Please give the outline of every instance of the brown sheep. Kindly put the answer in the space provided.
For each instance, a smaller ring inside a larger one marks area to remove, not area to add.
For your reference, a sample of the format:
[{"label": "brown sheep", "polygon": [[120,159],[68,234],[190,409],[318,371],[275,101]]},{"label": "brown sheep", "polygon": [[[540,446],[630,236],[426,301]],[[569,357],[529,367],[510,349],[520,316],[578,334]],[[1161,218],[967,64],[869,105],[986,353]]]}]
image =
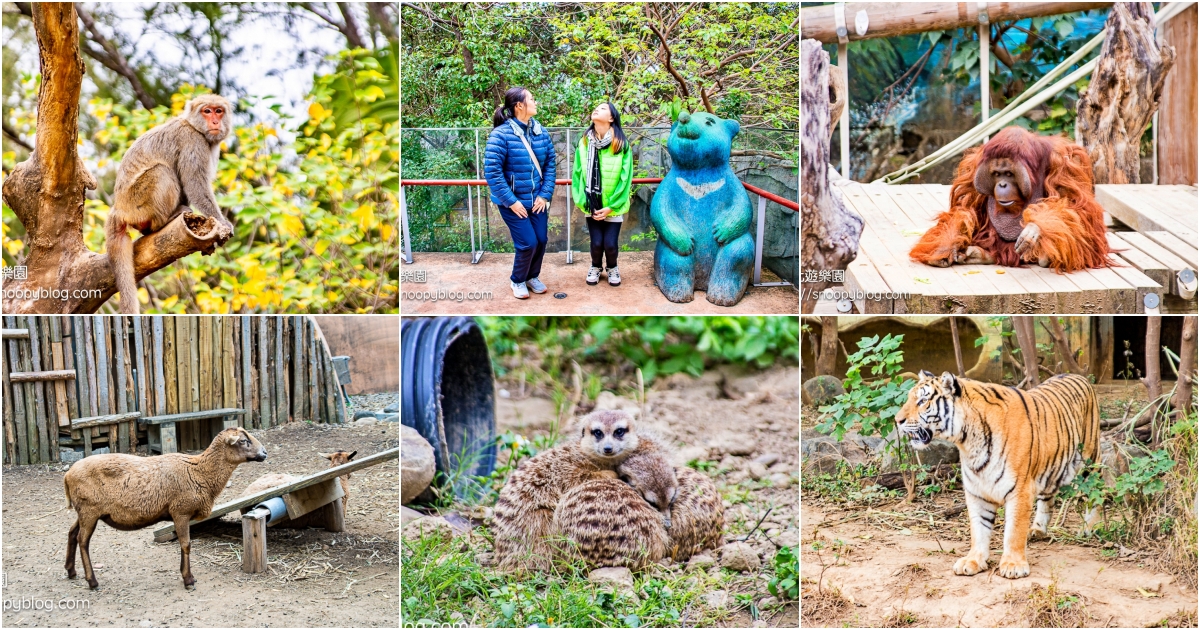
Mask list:
[{"label": "brown sheep", "polygon": [[195,456],[177,453],[148,457],[119,454],[93,455],[72,465],[63,480],[68,506],[77,511],[77,520],[70,530],[65,568],[70,579],[76,578],[75,551],[78,544],[89,586],[94,590],[98,585],[92,568],[89,543],[99,519],[118,530],[132,531],[165,521],[173,521],[181,550],[181,573],[186,589],[193,589],[195,581],[190,568],[190,544],[189,521],[209,517],[215,499],[225,487],[235,468],[243,462],[265,460],[268,454],[261,443],[241,427],[223,429],[203,453]]},{"label": "brown sheep", "polygon": [[[271,473],[260,477],[249,485],[238,498],[248,497],[266,490],[296,481],[301,477],[280,473]],[[336,451],[331,453],[318,453],[318,455],[329,460],[331,468],[343,465],[350,462],[357,452]],[[350,490],[348,479],[352,474],[348,473],[338,477],[344,493],[342,498],[341,507],[344,513],[348,505]],[[310,525],[315,522],[306,514],[296,519],[290,520],[279,524],[291,527],[302,528]],[[249,511],[252,506],[242,509],[243,514]],[[323,524],[324,520],[318,523]]]}]

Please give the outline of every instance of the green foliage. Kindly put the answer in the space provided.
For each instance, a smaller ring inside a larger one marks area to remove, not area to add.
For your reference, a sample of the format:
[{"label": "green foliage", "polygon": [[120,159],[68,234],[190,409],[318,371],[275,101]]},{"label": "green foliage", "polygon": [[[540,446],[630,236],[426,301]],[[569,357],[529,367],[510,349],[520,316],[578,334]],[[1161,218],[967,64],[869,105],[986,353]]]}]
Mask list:
[{"label": "green foliage", "polygon": [[553,572],[531,574],[516,582],[509,575],[484,569],[476,559],[477,550],[461,543],[435,537],[402,541],[401,617],[418,625],[453,624],[452,614],[459,613],[467,625],[489,627],[680,627],[686,613],[688,625],[713,626],[718,619],[703,606],[703,594],[721,587],[726,575],[694,574],[698,581],[688,584],[688,575],[656,577],[646,573],[635,574],[634,590],[638,599],[586,581],[587,572],[581,563],[562,564]]},{"label": "green foliage", "polygon": [[[857,345],[859,349],[848,357],[849,366],[843,384],[846,391],[831,404],[819,409],[824,419],[815,427],[820,432],[833,435],[838,441],[856,424],[861,424],[860,434],[866,436],[878,435],[887,436],[894,427],[896,414],[902,406],[915,382],[903,379],[898,375],[902,371],[903,353],[900,349],[904,336],[887,334],[881,339],[878,335],[860,339]],[[877,380],[867,381],[862,377],[865,369]]]},{"label": "green foliage", "polygon": [[807,471],[801,475],[801,487],[803,492],[809,492],[827,501],[838,503],[855,503],[874,504],[886,501],[893,501],[900,493],[875,484],[863,484],[862,480],[878,475],[879,471],[875,466],[858,464],[850,465],[843,461],[837,461],[834,473]]},{"label": "green foliage", "polygon": [[[611,99],[621,107],[626,125],[660,124],[672,112],[661,107],[681,95],[677,82],[659,60],[660,43],[648,25],[674,22],[673,29],[665,29],[673,65],[689,84],[689,97],[680,99],[680,107],[692,112],[701,108],[700,89],[704,88],[716,110],[739,116],[743,125],[794,129],[798,120],[798,42],[793,36],[798,6],[785,3],[712,3],[685,9],[661,4],[662,19],[651,16],[643,4],[605,3],[574,5],[543,3],[505,3],[477,5],[427,2],[421,7],[402,5],[402,53],[404,57],[403,114],[405,127],[487,127],[505,89],[523,85],[535,94],[540,122],[551,127],[580,125],[596,103]],[[756,52],[721,64],[734,50]]]},{"label": "green foliage", "polygon": [[[634,367],[640,369],[647,385],[658,377],[683,372],[699,376],[706,367],[724,363],[764,368],[774,364],[777,359],[798,359],[798,323],[794,317],[664,317],[642,316],[620,317],[598,316],[594,317],[480,317],[480,322],[492,353],[495,371],[499,376],[508,373],[511,364],[525,370],[533,369],[558,382],[570,373],[570,363],[576,360],[613,365],[617,380],[606,380],[609,384],[629,386]],[[540,361],[531,363],[528,356],[521,354],[521,347],[534,347]],[[590,372],[589,377],[603,378],[599,373]]]},{"label": "green foliage", "polygon": [[777,550],[773,561],[775,574],[768,583],[768,591],[774,596],[783,600],[799,600],[799,564],[798,547],[782,547]]}]

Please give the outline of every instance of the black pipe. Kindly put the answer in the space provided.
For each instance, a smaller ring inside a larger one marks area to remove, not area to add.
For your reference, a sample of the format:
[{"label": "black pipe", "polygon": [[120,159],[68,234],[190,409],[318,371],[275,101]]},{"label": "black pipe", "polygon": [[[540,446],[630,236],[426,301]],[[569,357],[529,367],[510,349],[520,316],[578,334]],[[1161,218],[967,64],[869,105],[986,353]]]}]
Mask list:
[{"label": "black pipe", "polygon": [[[453,471],[472,476],[489,476],[495,468],[496,447],[493,373],[486,343],[478,324],[470,317],[438,317],[434,318],[403,318],[401,328],[402,361],[401,370],[401,422],[419,432],[433,447],[437,469],[453,481],[458,481]],[[454,490],[460,495],[472,484],[456,485]]]}]

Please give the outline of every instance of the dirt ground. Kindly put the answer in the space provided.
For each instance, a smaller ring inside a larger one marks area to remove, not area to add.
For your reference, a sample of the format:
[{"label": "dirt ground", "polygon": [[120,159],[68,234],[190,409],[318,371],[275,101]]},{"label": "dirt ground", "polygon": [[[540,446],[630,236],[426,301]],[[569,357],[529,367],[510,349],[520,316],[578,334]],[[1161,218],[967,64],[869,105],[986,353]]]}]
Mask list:
[{"label": "dirt ground", "polygon": [[[471,253],[414,253],[414,264],[404,266],[401,309],[407,315],[529,314],[534,315],[572,314],[612,314],[615,305],[619,312],[629,314],[694,315],[737,314],[796,314],[799,310],[798,292],[791,286],[749,288],[741,302],[733,307],[716,306],[708,302],[700,290],[691,303],[678,304],[667,301],[652,281],[652,252],[620,252],[619,261],[622,283],[619,287],[609,287],[605,276],[597,286],[588,286],[585,281],[590,263],[590,254],[576,252],[573,265],[566,264],[566,252],[546,253],[540,278],[548,287],[547,293],[519,301],[512,296],[509,279],[513,254],[487,252],[477,264],[470,264]],[[410,292],[443,294],[439,299],[410,299]],[[426,273],[424,283],[409,281],[409,273]],[[490,299],[469,299],[472,292],[490,292]],[[762,282],[780,281],[768,270],[764,269]],[[567,293],[566,299],[553,298],[555,292]]]},{"label": "dirt ground", "polygon": [[[78,558],[79,579],[68,580],[64,568],[67,534],[75,513],[64,507],[63,466],[5,467],[2,480],[3,571],[5,576],[3,625],[9,627],[269,627],[396,627],[399,618],[398,591],[399,469],[396,460],[351,473],[346,532],[333,534],[320,529],[268,529],[268,572],[251,576],[241,571],[241,524],[235,511],[210,529],[192,532],[192,569],[197,581],[195,591],[185,590],[179,572],[179,543],[154,544],[151,528],[125,533],[99,524],[90,546],[99,589],[90,592]],[[335,450],[358,451],[356,459],[398,446],[398,423],[340,426],[295,423],[253,433],[267,448],[268,460],[240,465],[216,504],[236,498],[252,481],[267,473],[310,474],[328,468],[328,462],[316,454]],[[55,610],[15,609],[22,599],[54,601]]]},{"label": "dirt ground", "polygon": [[[993,572],[1002,550],[1002,534],[998,532],[992,539],[992,570],[969,577],[953,575],[953,563],[969,549],[970,537],[966,511],[943,516],[938,513],[962,502],[962,489],[941,493],[935,501],[918,501],[913,504],[885,503],[869,507],[851,504],[837,505],[802,496],[801,514],[804,537],[801,552],[802,598],[806,627],[885,627],[891,615],[905,610],[917,616],[909,625],[924,627],[1028,627],[1024,608],[1032,585],[1049,585],[1054,575],[1059,592],[1076,593],[1091,618],[1083,624],[1090,627],[1147,627],[1178,611],[1197,612],[1197,591],[1157,570],[1153,550],[1102,549],[1099,543],[1075,544],[1061,540],[1031,541],[1026,549],[1032,572],[1028,578],[1008,580]],[[1122,417],[1126,409],[1145,402],[1145,389],[1139,385],[1114,384],[1097,386],[1103,417]],[[851,603],[839,610],[813,615],[826,600],[818,594],[818,578],[823,592],[835,586]],[[807,429],[816,423],[815,410],[805,405],[802,425]],[[1079,517],[1072,514],[1064,527],[1070,532],[1078,531]],[[817,540],[824,545],[819,555],[812,547]]]},{"label": "dirt ground", "polygon": [[[794,367],[751,372],[724,369],[707,371],[698,379],[680,373],[658,381],[647,393],[647,426],[672,441],[679,448],[706,447],[709,441],[733,434],[749,436],[754,442],[753,452],[745,456],[720,455],[712,448],[707,458],[728,471],[714,476],[717,485],[734,485],[747,478],[746,468],[752,460],[766,453],[779,455],[775,470],[786,470],[792,481],[785,487],[770,487],[752,491],[748,501],[726,508],[726,539],[747,534],[768,508],[772,510],[750,542],[774,553],[774,545],[762,533],[778,529],[777,539],[793,546],[799,542],[797,477],[799,469],[799,429],[796,421],[799,411],[799,369]],[[547,430],[555,411],[550,400],[535,396],[519,397],[514,383],[500,383],[504,390],[497,399],[498,431],[512,430],[528,436]],[[798,627],[800,610],[794,602],[763,615],[768,627]],[[766,592],[767,576],[760,575],[736,579],[730,592]],[[747,610],[741,609],[724,619],[720,627],[751,627],[754,621]],[[617,406],[637,404],[627,399],[618,399]]]}]

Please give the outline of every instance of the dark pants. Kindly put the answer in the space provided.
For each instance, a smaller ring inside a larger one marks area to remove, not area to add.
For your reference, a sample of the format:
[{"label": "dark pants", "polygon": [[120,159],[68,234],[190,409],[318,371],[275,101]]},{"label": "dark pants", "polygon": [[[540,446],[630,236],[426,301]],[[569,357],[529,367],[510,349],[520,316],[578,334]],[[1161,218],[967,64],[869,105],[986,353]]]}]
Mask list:
[{"label": "dark pants", "polygon": [[497,206],[501,216],[508,227],[514,244],[515,252],[511,282],[522,283],[539,276],[547,242],[548,206],[543,212],[533,213],[531,206],[526,206],[527,218],[521,218],[509,209]]},{"label": "dark pants", "polygon": [[593,267],[602,267],[602,258],[606,256],[608,264],[607,268],[617,267],[618,241],[622,222],[597,221],[589,217],[586,219],[591,241],[591,258]]}]

